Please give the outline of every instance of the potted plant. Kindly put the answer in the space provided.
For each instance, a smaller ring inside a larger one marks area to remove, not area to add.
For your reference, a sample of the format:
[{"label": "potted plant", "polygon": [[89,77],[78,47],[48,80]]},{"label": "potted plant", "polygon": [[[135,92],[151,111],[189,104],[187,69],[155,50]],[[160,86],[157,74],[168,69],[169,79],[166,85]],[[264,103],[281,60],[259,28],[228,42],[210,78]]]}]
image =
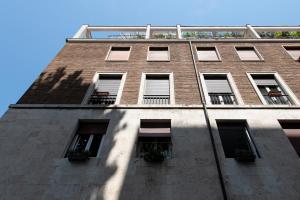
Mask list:
[{"label": "potted plant", "polygon": [[144,160],[147,162],[162,162],[165,158],[164,154],[163,153],[163,148],[158,144],[151,144],[148,149],[145,153],[144,156]]}]

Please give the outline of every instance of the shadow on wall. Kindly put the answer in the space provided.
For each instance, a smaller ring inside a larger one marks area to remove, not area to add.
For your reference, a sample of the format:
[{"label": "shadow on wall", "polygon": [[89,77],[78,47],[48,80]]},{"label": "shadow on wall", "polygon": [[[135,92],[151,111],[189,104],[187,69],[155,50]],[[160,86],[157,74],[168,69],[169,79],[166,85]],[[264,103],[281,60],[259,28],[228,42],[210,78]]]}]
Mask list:
[{"label": "shadow on wall", "polygon": [[110,145],[108,151],[104,153],[100,163],[103,163],[102,169],[104,173],[103,177],[97,177],[102,181],[102,185],[95,188],[91,193],[88,200],[138,200],[143,199],[147,200],[158,199],[164,199],[181,200],[186,198],[198,200],[200,195],[204,199],[210,199],[217,200],[222,199],[222,193],[218,178],[217,169],[213,157],[213,152],[209,140],[209,136],[206,127],[172,127],[172,136],[173,158],[165,160],[160,163],[155,163],[147,162],[142,158],[136,157],[136,143],[138,131],[138,125],[133,128],[132,124],[128,126],[125,124],[117,124],[121,121],[117,121],[114,125],[113,133],[109,140]]},{"label": "shadow on wall", "polygon": [[79,76],[83,75],[82,74],[82,70],[73,71],[72,73],[68,73],[65,67],[60,67],[54,72],[43,72],[39,77],[30,87],[25,93],[19,100],[16,104],[80,104],[89,86],[89,83],[83,83],[83,78]]}]

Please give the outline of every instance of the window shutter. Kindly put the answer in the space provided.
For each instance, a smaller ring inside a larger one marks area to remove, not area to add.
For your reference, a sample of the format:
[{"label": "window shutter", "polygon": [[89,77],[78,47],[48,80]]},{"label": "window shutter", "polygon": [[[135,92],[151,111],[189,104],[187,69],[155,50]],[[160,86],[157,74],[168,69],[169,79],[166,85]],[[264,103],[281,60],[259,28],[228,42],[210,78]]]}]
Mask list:
[{"label": "window shutter", "polygon": [[300,54],[300,49],[296,50],[298,49],[293,49],[295,50],[287,50],[287,51],[291,56],[294,60],[299,60]]},{"label": "window shutter", "polygon": [[277,86],[278,84],[274,78],[272,79],[257,79],[259,78],[255,79],[254,80],[257,86]]},{"label": "window shutter", "polygon": [[107,129],[108,123],[100,122],[94,123],[96,122],[91,123],[85,122],[81,123],[80,122],[79,127],[77,133],[80,134],[105,134]]},{"label": "window shutter", "polygon": [[218,78],[215,79],[211,78],[205,78],[205,82],[207,87],[208,93],[232,93],[232,91],[228,81],[227,78],[222,78],[224,79]]},{"label": "window shutter", "polygon": [[130,52],[130,47],[112,47],[108,57],[107,59],[110,60],[128,60]]},{"label": "window shutter", "polygon": [[139,130],[139,137],[171,137],[171,121],[169,120],[155,120],[153,121],[143,121],[141,122],[141,126]]},{"label": "window shutter", "polygon": [[169,78],[167,77],[163,78],[146,78],[145,91],[144,95],[169,95],[170,86],[169,85]]},{"label": "window shutter", "polygon": [[216,51],[215,47],[197,47],[197,52],[198,60],[210,61],[219,60],[219,58]]},{"label": "window shutter", "polygon": [[117,95],[119,88],[121,80],[121,77],[110,77],[112,78],[104,77],[100,77],[100,78],[96,84],[96,91],[99,92],[108,92],[110,96],[111,95]]},{"label": "window shutter", "polygon": [[150,47],[149,49],[148,56],[148,60],[159,61],[164,61],[169,60],[169,54],[168,47]]},{"label": "window shutter", "polygon": [[253,47],[237,47],[236,49],[239,56],[241,60],[260,60],[260,59],[255,50]]}]

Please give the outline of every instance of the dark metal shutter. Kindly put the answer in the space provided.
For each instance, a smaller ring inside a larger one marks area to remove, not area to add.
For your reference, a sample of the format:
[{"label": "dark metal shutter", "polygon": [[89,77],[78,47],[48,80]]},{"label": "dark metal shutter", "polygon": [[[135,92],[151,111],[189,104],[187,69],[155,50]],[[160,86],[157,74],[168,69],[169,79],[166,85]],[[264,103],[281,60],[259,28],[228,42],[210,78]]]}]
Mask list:
[{"label": "dark metal shutter", "polygon": [[111,95],[117,95],[120,86],[121,78],[122,77],[100,77],[96,84],[96,88],[97,92],[108,92],[110,96]]},{"label": "dark metal shutter", "polygon": [[205,78],[205,82],[207,87],[208,93],[232,93],[232,91],[228,81],[226,77],[222,78],[218,77],[219,78],[214,78],[208,77],[210,78]]},{"label": "dark metal shutter", "polygon": [[169,78],[167,77],[146,77],[145,92],[144,94],[147,95],[169,95],[170,87],[169,82]]}]

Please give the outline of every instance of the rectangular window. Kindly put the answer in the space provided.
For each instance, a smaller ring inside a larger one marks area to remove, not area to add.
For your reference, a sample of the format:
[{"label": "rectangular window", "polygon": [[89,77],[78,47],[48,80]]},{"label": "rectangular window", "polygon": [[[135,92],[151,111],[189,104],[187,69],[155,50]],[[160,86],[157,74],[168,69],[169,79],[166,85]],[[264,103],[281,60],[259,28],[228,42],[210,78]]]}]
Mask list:
[{"label": "rectangular window", "polygon": [[141,120],[140,129],[139,128],[137,147],[137,152],[138,156],[145,159],[145,161],[152,162],[162,161],[165,159],[171,158],[172,149],[171,136],[171,120],[163,119],[157,120]]},{"label": "rectangular window", "polygon": [[219,55],[215,47],[197,47],[197,52],[198,60],[201,61],[219,61],[220,59]]},{"label": "rectangular window", "polygon": [[294,148],[300,158],[300,121],[280,121],[281,127],[282,125],[283,130],[288,138],[290,142]]},{"label": "rectangular window", "polygon": [[143,104],[170,104],[170,84],[169,75],[146,75],[144,91],[143,98]]},{"label": "rectangular window", "polygon": [[111,47],[111,48],[108,55],[106,60],[111,61],[127,61],[129,58],[131,48],[129,47]]},{"label": "rectangular window", "polygon": [[147,58],[148,61],[168,61],[170,60],[169,49],[168,47],[149,47]]},{"label": "rectangular window", "polygon": [[210,74],[212,75],[205,74],[204,77],[206,87],[210,101],[211,104],[223,104],[228,105],[233,104],[237,104],[236,98],[228,81],[227,76],[228,75],[218,74],[220,75]]},{"label": "rectangular window", "polygon": [[296,60],[300,62],[300,47],[298,46],[286,46],[284,47],[291,57],[295,60]]},{"label": "rectangular window", "polygon": [[262,60],[262,58],[259,54],[254,47],[236,47],[236,49],[237,53],[241,60],[246,61],[257,61]]},{"label": "rectangular window", "polygon": [[105,134],[108,126],[108,122],[84,122],[80,121],[76,134],[67,152],[66,157],[68,157],[69,161],[84,161],[88,159],[90,157],[96,157],[100,146],[103,135]]},{"label": "rectangular window", "polygon": [[88,104],[97,104],[108,105],[113,104],[117,101],[116,100],[120,86],[122,75],[120,74],[101,74],[100,73],[99,78],[95,84],[95,88],[92,94],[89,99]]},{"label": "rectangular window", "polygon": [[273,104],[277,105],[280,104],[287,105],[291,105],[292,103],[291,99],[289,97],[278,83],[274,75],[275,74],[253,74],[251,75],[257,87],[267,104]]},{"label": "rectangular window", "polygon": [[252,162],[255,160],[256,156],[252,148],[251,143],[251,139],[248,131],[247,128],[246,122],[242,121],[236,122],[237,121],[231,122],[225,122],[219,121],[221,122],[217,122],[218,129],[222,144],[223,148],[226,158],[234,158],[238,160],[239,161],[245,161]]}]

